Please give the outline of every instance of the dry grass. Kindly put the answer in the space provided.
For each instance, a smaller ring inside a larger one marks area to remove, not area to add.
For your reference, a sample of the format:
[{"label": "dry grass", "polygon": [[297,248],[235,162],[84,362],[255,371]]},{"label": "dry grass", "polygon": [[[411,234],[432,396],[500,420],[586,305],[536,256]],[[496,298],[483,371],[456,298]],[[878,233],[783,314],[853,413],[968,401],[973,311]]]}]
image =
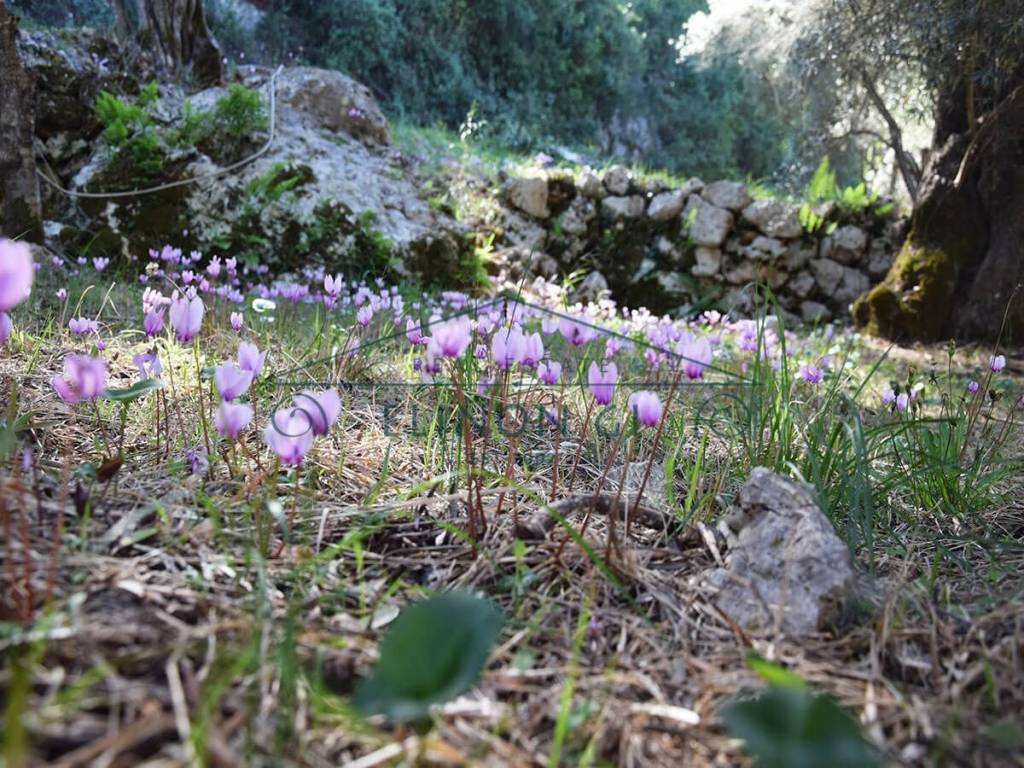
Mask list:
[{"label": "dry grass", "polygon": [[[750,636],[715,607],[700,575],[721,556],[713,541],[689,531],[634,529],[609,579],[559,526],[521,551],[515,546],[514,520],[537,509],[525,490],[547,496],[553,459],[516,491],[492,487],[483,498],[492,524],[476,551],[451,530],[465,521],[461,490],[427,482],[437,474],[421,444],[389,437],[370,394],[347,394],[345,426],[316,450],[299,515],[301,541],[265,561],[253,556],[253,511],[266,488],[252,461],[241,477],[229,477],[222,463],[205,487],[183,473],[170,473],[143,420],[131,421],[122,471],[95,489],[96,509],[86,521],[76,509],[70,470],[92,443],[96,420],[54,402],[46,382],[59,365],[59,349],[30,362],[26,353],[0,358],[3,401],[18,380],[22,411],[31,411],[37,471],[33,476],[14,468],[0,477],[4,531],[2,612],[11,620],[30,602],[36,622],[0,639],[7,660],[36,651],[23,717],[35,765],[176,766],[196,763],[194,744],[205,744],[208,765],[547,765],[564,685],[575,686],[563,762],[642,766],[745,765],[741,750],[724,732],[717,714],[725,699],[761,685],[743,661],[751,650],[787,666],[846,706],[893,762],[908,765],[1024,766],[1022,754],[1000,746],[987,730],[995,721],[1024,722],[1024,546],[1024,503],[1015,482],[1001,507],[983,510],[960,532],[924,520],[913,528],[894,523],[875,563],[881,605],[874,614],[833,634],[796,642],[782,635]],[[397,608],[428,589],[477,588],[500,604],[509,621],[480,686],[437,712],[432,728],[420,732],[357,721],[345,702],[355,682],[374,663],[378,639]],[[601,552],[607,520],[595,517],[585,535]],[[578,488],[594,488],[602,468],[584,462]],[[8,702],[16,669],[7,663],[0,680]],[[382,475],[387,454],[387,481],[372,504],[363,503]],[[587,621],[580,645],[573,645],[582,610]],[[1016,542],[1018,546],[979,545],[978,538]],[[122,349],[113,368],[130,376]],[[569,448],[563,446],[559,466],[569,472]],[[490,446],[496,467],[506,448]],[[397,492],[420,486],[411,500]],[[493,514],[503,492],[503,515]]]}]

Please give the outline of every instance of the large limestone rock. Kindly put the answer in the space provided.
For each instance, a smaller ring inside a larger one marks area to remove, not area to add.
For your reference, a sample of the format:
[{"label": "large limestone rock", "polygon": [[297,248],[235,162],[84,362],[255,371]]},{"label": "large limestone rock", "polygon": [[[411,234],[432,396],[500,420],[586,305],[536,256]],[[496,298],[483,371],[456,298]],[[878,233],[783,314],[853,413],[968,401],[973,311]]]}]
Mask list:
[{"label": "large limestone rock", "polygon": [[743,218],[754,226],[762,233],[770,238],[791,239],[799,237],[802,233],[802,228],[798,216],[798,206],[781,201],[770,199],[756,200],[743,209]]},{"label": "large limestone rock", "polygon": [[614,165],[606,170],[603,176],[603,182],[604,186],[611,195],[622,196],[626,195],[629,190],[631,182],[631,175],[628,169],[621,165]]},{"label": "large limestone rock", "polygon": [[546,219],[550,214],[548,203],[549,186],[546,177],[541,172],[514,177],[507,182],[506,193],[510,204],[519,210],[535,218]]},{"label": "large limestone rock", "polygon": [[811,293],[815,286],[815,279],[808,271],[799,271],[789,282],[789,289],[797,298],[807,298]]},{"label": "large limestone rock", "polygon": [[622,196],[611,195],[601,200],[601,208],[604,215],[614,220],[637,218],[643,214],[645,205],[643,197],[638,195]]},{"label": "large limestone rock", "polygon": [[562,231],[568,235],[579,236],[586,234],[590,223],[596,216],[596,209],[593,201],[585,197],[576,197],[569,206],[569,208],[560,216],[559,221]]},{"label": "large limestone rock", "polygon": [[807,323],[811,323],[826,322],[831,319],[832,314],[828,307],[819,302],[811,300],[807,300],[800,303],[800,312],[802,320]]},{"label": "large limestone rock", "polygon": [[871,284],[867,275],[852,267],[844,267],[842,277],[831,297],[842,306],[850,304],[869,289]]},{"label": "large limestone rock", "polygon": [[828,247],[828,257],[844,265],[856,264],[863,258],[867,244],[867,235],[861,228],[851,225],[845,225],[835,230],[827,239]]},{"label": "large limestone rock", "polygon": [[752,199],[745,185],[740,182],[722,180],[714,182],[704,187],[701,193],[705,200],[718,207],[736,211],[740,211],[751,203]]},{"label": "large limestone rock", "polygon": [[595,200],[599,200],[608,194],[600,178],[592,171],[586,168],[580,175],[577,181],[577,189],[582,196]]},{"label": "large limestone rock", "polygon": [[717,248],[711,248],[703,246],[698,246],[695,250],[695,263],[691,271],[694,276],[701,277],[710,277],[718,275],[721,269],[722,259],[722,252]]},{"label": "large limestone rock", "polygon": [[[430,205],[418,182],[391,152],[360,134],[336,133],[323,126],[333,113],[323,109],[324,102],[297,97],[278,104],[276,137],[268,152],[229,174],[150,195],[81,202],[91,233],[100,232],[104,256],[139,257],[168,243],[189,250],[258,259],[275,270],[288,271],[319,263],[352,274],[369,269],[411,272],[433,281],[456,280],[467,245],[464,226],[443,211]],[[112,175],[117,169],[104,146],[96,146],[89,162],[71,179],[72,188],[99,191],[132,188],[131,178]],[[175,153],[159,181],[204,177],[222,167],[196,147]],[[227,91],[214,87],[190,97],[196,110],[208,109]],[[268,75],[252,69],[244,84],[264,89]],[[307,68],[298,77],[284,72],[278,82],[310,82]],[[287,194],[267,196],[263,191],[284,182],[290,186]]]},{"label": "large limestone rock", "polygon": [[774,261],[787,252],[786,244],[775,238],[758,235],[749,245],[744,247],[741,252],[749,258],[761,261]]},{"label": "large limestone rock", "polygon": [[810,269],[821,292],[827,296],[833,296],[843,277],[843,266],[829,259],[824,258],[810,261]]},{"label": "large limestone rock", "polygon": [[283,71],[277,80],[279,102],[292,107],[311,120],[316,127],[331,132],[344,132],[361,140],[385,144],[389,143],[390,139],[387,121],[368,88],[338,71],[306,67],[289,67]]},{"label": "large limestone rock", "polygon": [[657,222],[667,222],[678,216],[682,212],[688,193],[681,188],[680,189],[663,192],[654,196],[649,203],[647,213],[650,219]]},{"label": "large limestone rock", "polygon": [[697,245],[716,248],[721,247],[733,225],[733,215],[726,209],[710,204],[699,196],[694,194],[688,198],[686,209],[683,214],[684,221],[693,215],[693,220],[689,227],[689,234],[691,238]]},{"label": "large limestone rock", "polygon": [[726,557],[725,567],[713,570],[707,576],[708,583],[719,590],[715,600],[718,607],[739,625],[752,632],[772,633],[777,624],[790,637],[806,636],[833,625],[855,587],[855,575],[846,544],[839,537],[805,486],[758,466],[739,492],[734,527],[739,528],[736,542]]}]

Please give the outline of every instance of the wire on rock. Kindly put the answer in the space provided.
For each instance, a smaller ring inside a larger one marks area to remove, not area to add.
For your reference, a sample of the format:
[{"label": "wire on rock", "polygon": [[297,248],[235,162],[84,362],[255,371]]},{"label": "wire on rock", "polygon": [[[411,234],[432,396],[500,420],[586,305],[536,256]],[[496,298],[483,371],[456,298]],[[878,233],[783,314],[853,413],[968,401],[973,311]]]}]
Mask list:
[{"label": "wire on rock", "polygon": [[40,178],[50,186],[69,197],[102,199],[131,197],[149,194],[216,178],[233,172],[254,161],[269,151],[275,138],[276,130],[276,79],[283,69],[283,64],[272,73],[269,84],[270,119],[268,140],[261,148],[251,155],[230,165],[207,174],[178,180],[139,190],[108,192],[81,192],[64,188],[59,183],[37,168],[36,171]]}]

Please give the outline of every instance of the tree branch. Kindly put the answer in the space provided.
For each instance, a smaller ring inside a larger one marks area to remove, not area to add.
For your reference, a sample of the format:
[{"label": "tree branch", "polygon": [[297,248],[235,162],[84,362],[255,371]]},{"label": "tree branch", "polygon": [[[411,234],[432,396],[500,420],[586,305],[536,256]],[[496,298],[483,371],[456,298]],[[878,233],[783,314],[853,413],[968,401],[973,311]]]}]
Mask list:
[{"label": "tree branch", "polygon": [[921,180],[921,170],[913,156],[905,150],[902,140],[902,132],[898,123],[887,107],[877,88],[876,84],[866,70],[861,70],[861,76],[862,82],[869,99],[888,127],[890,137],[889,144],[895,152],[897,164],[912,201],[916,203]]}]

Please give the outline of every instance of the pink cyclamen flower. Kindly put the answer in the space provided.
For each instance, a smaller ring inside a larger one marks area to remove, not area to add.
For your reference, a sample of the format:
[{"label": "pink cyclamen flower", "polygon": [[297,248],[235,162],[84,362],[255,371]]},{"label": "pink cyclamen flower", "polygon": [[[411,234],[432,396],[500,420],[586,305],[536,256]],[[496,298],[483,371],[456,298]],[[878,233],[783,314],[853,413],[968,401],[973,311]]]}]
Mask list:
[{"label": "pink cyclamen flower", "polygon": [[582,346],[597,337],[596,331],[592,328],[567,318],[560,318],[558,326],[558,330],[565,339],[574,346]]},{"label": "pink cyclamen flower", "polygon": [[0,238],[0,312],[7,312],[28,298],[31,292],[35,271],[30,248],[24,243]]},{"label": "pink cyclamen flower", "polygon": [[317,435],[325,435],[338,418],[341,410],[340,397],[336,389],[331,388],[320,392],[306,391],[301,392],[293,398],[294,408],[305,412],[313,433]]},{"label": "pink cyclamen flower", "polygon": [[86,355],[70,354],[64,360],[62,376],[54,376],[50,381],[60,398],[70,404],[94,400],[102,394],[105,386],[106,366],[103,360]]},{"label": "pink cyclamen flower", "polygon": [[140,380],[154,379],[159,378],[162,372],[162,366],[155,351],[151,351],[134,355],[132,359],[137,368]]},{"label": "pink cyclamen flower", "polygon": [[799,368],[799,376],[801,377],[807,382],[811,384],[817,384],[821,382],[823,378],[823,372],[819,367],[812,363],[808,364],[801,364]]},{"label": "pink cyclamen flower", "polygon": [[237,356],[238,365],[242,369],[251,372],[254,380],[260,375],[266,359],[267,351],[260,352],[255,344],[247,342],[243,342],[239,344]]},{"label": "pink cyclamen flower", "polygon": [[339,294],[344,286],[343,278],[341,274],[334,276],[329,274],[324,276],[323,284],[325,293],[333,298],[337,298]]},{"label": "pink cyclamen flower", "polygon": [[910,399],[910,395],[906,393],[900,393],[895,399],[895,403],[897,411],[902,412],[906,411],[908,407]]},{"label": "pink cyclamen flower", "polygon": [[435,341],[440,352],[445,358],[457,358],[461,356],[469,345],[471,337],[471,323],[468,317],[462,316],[445,322],[439,323],[433,327],[431,336]]},{"label": "pink cyclamen flower", "polygon": [[991,356],[989,361],[991,370],[995,373],[1001,372],[1005,367],[1006,363],[1006,359],[1004,355],[994,355],[996,356]]},{"label": "pink cyclamen flower", "polygon": [[214,374],[214,380],[223,401],[232,401],[247,391],[253,380],[253,373],[240,367],[234,362],[226,362],[216,367]]},{"label": "pink cyclamen flower", "polygon": [[374,311],[371,305],[366,304],[358,309],[356,316],[357,321],[360,326],[365,327],[369,325],[373,317]]},{"label": "pink cyclamen flower", "polygon": [[522,364],[529,368],[533,368],[540,362],[544,355],[544,347],[542,339],[539,333],[535,332],[525,338],[522,360]]},{"label": "pink cyclamen flower", "polygon": [[709,340],[705,337],[696,338],[691,336],[682,340],[677,344],[676,351],[679,356],[683,358],[684,372],[689,379],[694,380],[701,378],[706,367],[711,363],[713,354]]},{"label": "pink cyclamen flower", "polygon": [[236,312],[232,312],[230,315],[230,325],[233,331],[238,332],[242,329],[244,321],[242,313]]},{"label": "pink cyclamen flower", "polygon": [[254,413],[252,407],[246,404],[238,404],[230,402],[222,402],[214,416],[214,424],[217,431],[223,438],[236,439],[244,428],[250,423]]},{"label": "pink cyclamen flower", "polygon": [[508,369],[513,363],[522,361],[525,350],[526,341],[521,331],[517,328],[500,328],[495,333],[492,339],[491,350],[496,366],[503,370]]},{"label": "pink cyclamen flower", "polygon": [[556,361],[544,361],[538,368],[537,373],[541,381],[549,385],[553,385],[557,383],[562,371],[562,366],[560,362]]},{"label": "pink cyclamen flower", "polygon": [[93,259],[93,263],[94,267],[97,272],[102,272],[109,264],[110,259],[105,257],[97,257]]},{"label": "pink cyclamen flower", "polygon": [[614,386],[618,378],[617,366],[614,362],[608,363],[604,370],[595,362],[591,362],[588,372],[588,386],[597,403],[601,405],[608,405],[613,398]]},{"label": "pink cyclamen flower", "polygon": [[313,432],[310,418],[305,410],[297,408],[279,410],[273,416],[264,431],[264,440],[277,455],[282,463],[286,465],[297,466],[301,464],[313,443]]},{"label": "pink cyclamen flower", "polygon": [[85,318],[74,318],[69,321],[69,328],[71,332],[77,335],[83,335],[89,333],[98,333],[98,325],[96,321]]},{"label": "pink cyclamen flower", "polygon": [[200,332],[204,313],[204,306],[201,298],[197,295],[190,298],[181,295],[176,292],[171,301],[169,312],[169,320],[179,342],[184,343],[192,341]]},{"label": "pink cyclamen flower", "polygon": [[9,339],[13,329],[13,324],[9,315],[4,312],[0,312],[0,346],[5,345]]},{"label": "pink cyclamen flower", "polygon": [[157,335],[163,329],[164,323],[164,310],[161,308],[149,312],[144,316],[143,325],[144,330],[147,336],[151,338]]},{"label": "pink cyclamen flower", "polygon": [[418,321],[411,317],[406,319],[406,336],[409,342],[414,346],[420,344],[424,338]]},{"label": "pink cyclamen flower", "polygon": [[68,294],[66,288],[61,288],[57,290],[56,295],[59,301],[63,303],[67,300]]},{"label": "pink cyclamen flower", "polygon": [[882,393],[881,397],[883,404],[888,405],[893,404],[896,400],[896,394],[894,390],[890,387],[885,389]]},{"label": "pink cyclamen flower", "polygon": [[975,394],[980,390],[980,385],[976,380],[971,380],[967,386],[967,391],[971,394]]},{"label": "pink cyclamen flower", "polygon": [[640,423],[649,427],[656,427],[661,420],[663,409],[662,404],[656,393],[649,391],[640,391],[631,395],[628,400],[628,406]]}]

